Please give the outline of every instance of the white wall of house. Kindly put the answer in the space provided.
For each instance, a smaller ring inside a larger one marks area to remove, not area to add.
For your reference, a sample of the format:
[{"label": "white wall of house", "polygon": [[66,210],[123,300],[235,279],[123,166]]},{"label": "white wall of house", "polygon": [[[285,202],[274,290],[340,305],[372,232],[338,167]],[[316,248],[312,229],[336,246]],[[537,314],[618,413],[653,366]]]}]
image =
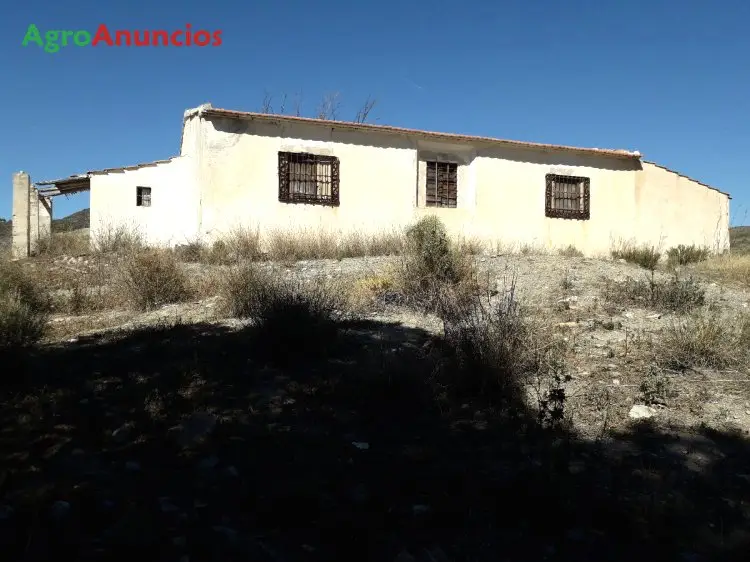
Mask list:
[{"label": "white wall of house", "polygon": [[[167,162],[107,173],[97,173],[91,176],[90,199],[90,214],[91,236],[93,240],[122,228],[138,233],[151,243],[161,245],[174,245],[193,240],[197,237],[200,211],[200,200],[190,157],[177,157]],[[151,187],[151,206],[136,206],[137,187]]]},{"label": "white wall of house", "polygon": [[[203,121],[201,180],[202,190],[202,231],[209,239],[238,225],[253,228],[260,226],[264,229],[329,229],[333,231],[359,230],[365,232],[381,231],[406,224],[413,218],[416,192],[416,145],[412,139],[329,129],[311,125],[290,127],[286,124],[258,123],[223,119]],[[338,207],[304,204],[279,203],[278,151],[304,152],[337,157],[340,162],[340,203]]]},{"label": "white wall of house", "polygon": [[720,252],[729,249],[729,198],[724,194],[677,173],[649,162],[643,162],[643,170],[637,175],[635,197],[636,221],[635,228],[642,238],[663,248],[668,248],[682,244],[705,246]]},{"label": "white wall of house", "polygon": [[[294,121],[270,116],[243,119],[202,115],[197,109],[185,113],[180,156],[166,163],[91,177],[92,231],[97,223],[128,222],[139,225],[152,243],[178,244],[199,236],[208,242],[237,227],[285,230],[326,229],[333,233],[349,231],[371,233],[398,229],[429,213],[439,216],[453,234],[475,237],[502,247],[529,245],[552,250],[573,245],[588,255],[608,254],[613,245],[623,242],[655,244],[663,249],[679,244],[705,245],[719,250],[728,248],[729,204],[727,195],[655,165],[632,158],[566,150],[511,146],[483,141],[445,140],[411,133],[353,130],[333,124]],[[280,151],[335,156],[340,162],[340,205],[332,206],[279,202],[278,157]],[[545,176],[550,173],[590,178],[590,217],[587,221],[545,217]],[[458,164],[457,208],[425,207],[426,161],[437,159]],[[136,207],[136,186],[152,186],[152,207]]]}]

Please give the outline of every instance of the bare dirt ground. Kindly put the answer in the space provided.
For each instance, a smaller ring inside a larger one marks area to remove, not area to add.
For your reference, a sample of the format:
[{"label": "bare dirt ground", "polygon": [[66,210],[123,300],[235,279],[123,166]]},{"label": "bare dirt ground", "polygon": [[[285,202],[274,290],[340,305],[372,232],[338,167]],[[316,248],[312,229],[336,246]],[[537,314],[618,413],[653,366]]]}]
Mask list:
[{"label": "bare dirt ground", "polygon": [[[51,337],[21,365],[23,384],[4,394],[1,441],[5,468],[0,474],[2,537],[10,560],[39,560],[70,555],[79,560],[337,560],[458,561],[511,560],[744,560],[750,534],[750,369],[662,371],[653,379],[651,342],[679,317],[647,307],[617,307],[601,297],[604,282],[647,275],[638,266],[612,261],[542,255],[478,257],[480,271],[502,294],[514,281],[517,297],[533,316],[555,327],[570,343],[566,412],[573,426],[553,439],[528,434],[530,423],[498,423],[481,404],[467,403],[458,411],[442,411],[414,378],[428,375],[423,358],[443,331],[439,319],[390,304],[370,307],[343,324],[344,337],[332,357],[280,369],[258,360],[249,346],[243,322],[221,316],[216,295],[139,314],[125,310],[53,315]],[[307,280],[330,279],[348,284],[386,272],[393,258],[359,258],[262,265],[283,276]],[[64,295],[69,279],[106,266],[84,257],[29,260],[25,268],[45,271],[52,290]],[[750,291],[707,282],[704,310],[727,316],[749,308]],[[207,265],[184,264],[192,280],[207,276]],[[641,407],[648,419],[634,419],[633,406]],[[645,395],[659,384],[657,404]]]}]

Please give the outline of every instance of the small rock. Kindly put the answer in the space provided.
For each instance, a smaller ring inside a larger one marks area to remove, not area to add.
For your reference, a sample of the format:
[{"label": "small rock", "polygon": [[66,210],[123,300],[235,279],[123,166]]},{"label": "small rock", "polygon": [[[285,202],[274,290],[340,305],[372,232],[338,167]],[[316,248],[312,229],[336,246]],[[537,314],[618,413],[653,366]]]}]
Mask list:
[{"label": "small rock", "polygon": [[629,417],[632,419],[647,419],[651,418],[656,414],[656,410],[648,406],[644,405],[633,405],[629,413]]},{"label": "small rock", "polygon": [[352,445],[357,448],[361,450],[368,450],[369,448],[369,443],[365,442],[358,442],[354,441],[356,442],[352,442]]},{"label": "small rock", "polygon": [[660,319],[662,316],[662,314],[656,313],[652,313],[654,314],[650,314],[645,318],[652,319]]},{"label": "small rock", "polygon": [[619,386],[620,384],[620,380],[618,379],[613,379],[612,382],[615,386]]}]

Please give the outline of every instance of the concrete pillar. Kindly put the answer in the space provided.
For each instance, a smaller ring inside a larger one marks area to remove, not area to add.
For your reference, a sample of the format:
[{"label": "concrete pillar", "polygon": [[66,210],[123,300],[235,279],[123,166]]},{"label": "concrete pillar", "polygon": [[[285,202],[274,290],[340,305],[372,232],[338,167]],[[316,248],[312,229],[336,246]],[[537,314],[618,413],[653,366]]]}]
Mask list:
[{"label": "concrete pillar", "polygon": [[28,257],[30,252],[29,239],[29,225],[31,180],[29,174],[22,172],[18,172],[13,175],[13,195],[12,218],[12,259],[19,259]]},{"label": "concrete pillar", "polygon": [[51,231],[53,214],[52,197],[38,197],[39,205],[39,236],[41,241],[51,236],[52,230]]},{"label": "concrete pillar", "polygon": [[29,255],[37,255],[39,251],[39,197],[36,188],[30,186],[29,191]]}]

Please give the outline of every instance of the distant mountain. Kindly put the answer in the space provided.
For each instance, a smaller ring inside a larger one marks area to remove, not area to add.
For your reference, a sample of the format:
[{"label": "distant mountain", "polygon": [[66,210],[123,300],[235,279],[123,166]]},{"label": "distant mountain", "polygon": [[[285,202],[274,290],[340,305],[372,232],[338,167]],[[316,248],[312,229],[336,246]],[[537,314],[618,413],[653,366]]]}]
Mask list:
[{"label": "distant mountain", "polygon": [[737,252],[750,253],[750,226],[738,226],[730,229],[730,242],[732,251]]},{"label": "distant mountain", "polygon": [[83,228],[90,228],[90,209],[86,208],[60,219],[53,219],[53,223],[52,228],[54,232],[77,230]]}]

